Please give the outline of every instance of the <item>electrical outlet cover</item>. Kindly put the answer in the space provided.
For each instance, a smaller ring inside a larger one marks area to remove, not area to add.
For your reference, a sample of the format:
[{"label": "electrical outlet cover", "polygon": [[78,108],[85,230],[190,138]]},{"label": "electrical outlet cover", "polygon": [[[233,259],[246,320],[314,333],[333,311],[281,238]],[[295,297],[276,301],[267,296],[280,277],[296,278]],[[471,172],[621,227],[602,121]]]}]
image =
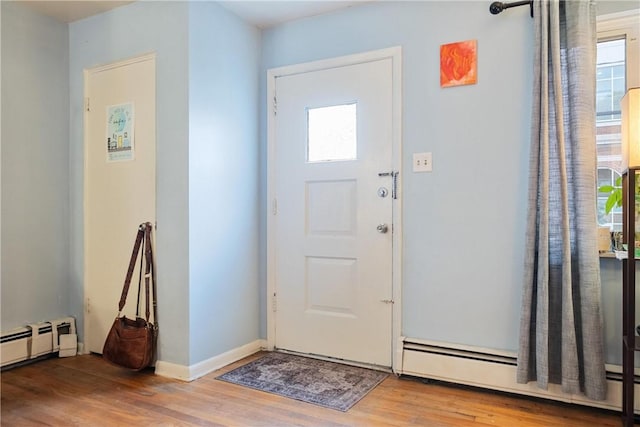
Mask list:
[{"label": "electrical outlet cover", "polygon": [[432,152],[427,152],[425,153],[413,153],[413,172],[432,172]]}]

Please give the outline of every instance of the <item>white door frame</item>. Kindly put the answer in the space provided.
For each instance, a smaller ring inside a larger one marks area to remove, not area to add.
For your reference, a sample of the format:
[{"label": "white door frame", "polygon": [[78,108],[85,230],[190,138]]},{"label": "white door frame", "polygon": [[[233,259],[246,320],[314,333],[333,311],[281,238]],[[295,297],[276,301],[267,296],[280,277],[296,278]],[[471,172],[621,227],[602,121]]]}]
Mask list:
[{"label": "white door frame", "polygon": [[271,69],[267,70],[267,128],[268,132],[267,139],[268,148],[267,157],[267,293],[266,297],[267,329],[267,348],[272,351],[275,347],[276,316],[273,309],[275,301],[274,296],[276,292],[276,222],[274,213],[275,207],[275,149],[276,141],[275,132],[276,94],[276,78],[302,73],[352,65],[390,58],[392,62],[392,85],[393,89],[392,100],[392,160],[393,170],[399,172],[397,187],[397,199],[393,201],[392,276],[392,292],[394,304],[392,310],[392,368],[394,372],[402,372],[402,354],[401,319],[402,307],[401,300],[402,268],[402,194],[401,190],[402,168],[402,116],[401,112],[402,102],[402,54],[401,47],[393,47],[384,49]]},{"label": "white door frame", "polygon": [[[148,53],[142,55],[107,64],[83,70],[83,141],[83,221],[82,225],[83,245],[83,279],[84,305],[83,309],[84,321],[83,335],[86,342],[84,348],[86,353],[89,353],[88,339],[90,332],[90,326],[91,318],[88,314],[89,309],[87,297],[89,287],[87,277],[87,256],[86,252],[87,240],[86,226],[88,211],[86,203],[88,198],[86,193],[88,192],[86,178],[88,174],[87,155],[87,147],[90,138],[88,125],[89,117],[88,107],[86,104],[90,89],[89,78],[91,74],[102,72],[121,67],[137,63],[151,60],[156,61],[156,53]],[[117,303],[118,302],[114,301],[114,314],[116,313]],[[156,160],[156,169],[157,167],[157,158]]]}]

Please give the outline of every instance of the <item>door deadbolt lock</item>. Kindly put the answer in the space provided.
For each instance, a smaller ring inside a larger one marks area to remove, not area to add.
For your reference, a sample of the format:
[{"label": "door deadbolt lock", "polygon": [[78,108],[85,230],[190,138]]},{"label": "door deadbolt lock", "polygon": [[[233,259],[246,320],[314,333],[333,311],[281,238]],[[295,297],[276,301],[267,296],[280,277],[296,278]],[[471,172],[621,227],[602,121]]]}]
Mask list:
[{"label": "door deadbolt lock", "polygon": [[[379,178],[380,177],[386,177],[388,176],[392,178],[392,188],[391,195],[393,200],[397,199],[397,180],[399,173],[400,172],[395,171],[391,171],[389,172],[382,172],[378,173]],[[385,196],[381,196],[379,197],[383,197]]]},{"label": "door deadbolt lock", "polygon": [[387,224],[379,224],[377,227],[377,231],[380,233],[384,234],[387,233],[388,229],[388,228]]},{"label": "door deadbolt lock", "polygon": [[384,198],[388,195],[388,191],[387,188],[383,187],[380,187],[377,191],[378,196],[382,198]]}]

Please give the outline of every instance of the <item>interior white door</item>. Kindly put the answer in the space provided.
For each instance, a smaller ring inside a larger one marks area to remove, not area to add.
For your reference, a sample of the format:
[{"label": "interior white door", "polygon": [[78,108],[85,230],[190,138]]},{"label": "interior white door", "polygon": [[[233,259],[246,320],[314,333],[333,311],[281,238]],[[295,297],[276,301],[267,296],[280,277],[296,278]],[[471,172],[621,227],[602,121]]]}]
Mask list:
[{"label": "interior white door", "polygon": [[277,111],[275,122],[275,195],[277,206],[275,225],[275,279],[276,285],[275,346],[281,349],[391,367],[392,329],[392,245],[393,216],[392,203],[393,178],[388,174],[392,167],[392,58],[385,58],[368,62],[278,77],[275,84]]},{"label": "interior white door", "polygon": [[[156,200],[155,57],[151,55],[120,63],[85,71],[85,95],[87,99],[85,115],[85,164],[84,187],[85,207],[84,242],[86,307],[85,312],[85,340],[89,352],[102,353],[103,344],[110,327],[118,312],[118,304],[137,231],[138,224],[148,221],[155,224]],[[139,262],[137,264],[124,313],[129,317],[135,316]],[[113,128],[118,119],[124,126],[118,131]],[[123,120],[129,120],[129,127],[125,126]]]}]

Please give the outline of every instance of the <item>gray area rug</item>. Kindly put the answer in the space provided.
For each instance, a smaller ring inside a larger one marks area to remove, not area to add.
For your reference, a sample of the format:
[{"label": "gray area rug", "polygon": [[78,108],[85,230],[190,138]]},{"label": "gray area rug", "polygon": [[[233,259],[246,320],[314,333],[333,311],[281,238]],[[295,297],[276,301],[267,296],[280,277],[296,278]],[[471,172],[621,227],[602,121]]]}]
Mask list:
[{"label": "gray area rug", "polygon": [[341,411],[347,411],[389,375],[383,372],[303,357],[283,353],[271,352],[261,358],[221,375],[217,379],[245,386],[267,392]]}]

